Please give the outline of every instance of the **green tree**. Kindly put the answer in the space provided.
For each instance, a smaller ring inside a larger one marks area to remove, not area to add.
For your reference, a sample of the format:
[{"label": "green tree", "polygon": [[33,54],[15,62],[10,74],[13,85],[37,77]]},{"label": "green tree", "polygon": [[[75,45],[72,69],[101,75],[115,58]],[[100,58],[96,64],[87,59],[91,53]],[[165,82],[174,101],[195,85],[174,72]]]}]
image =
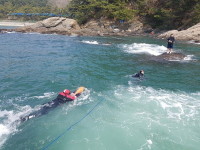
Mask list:
[{"label": "green tree", "polygon": [[125,3],[125,1],[119,0],[78,0],[74,0],[69,7],[69,11],[70,11],[72,17],[76,19],[81,23],[85,23],[86,22],[92,18],[94,19],[98,19],[102,17],[117,20],[127,20],[127,21],[133,18],[134,17],[134,13],[135,11],[131,8],[128,7],[128,3]]}]

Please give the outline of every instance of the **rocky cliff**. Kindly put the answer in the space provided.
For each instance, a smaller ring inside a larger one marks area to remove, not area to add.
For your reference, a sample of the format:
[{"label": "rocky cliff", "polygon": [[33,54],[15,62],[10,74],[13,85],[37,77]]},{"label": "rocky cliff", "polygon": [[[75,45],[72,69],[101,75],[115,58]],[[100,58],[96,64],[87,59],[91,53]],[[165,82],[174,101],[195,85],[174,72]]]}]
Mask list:
[{"label": "rocky cliff", "polygon": [[178,40],[185,40],[190,41],[188,40],[193,40],[197,42],[200,42],[200,23],[197,24],[191,27],[186,30],[179,31],[177,30],[172,30],[164,33],[158,36],[158,37],[162,38],[166,38],[170,36],[170,34],[174,34],[175,38]]}]

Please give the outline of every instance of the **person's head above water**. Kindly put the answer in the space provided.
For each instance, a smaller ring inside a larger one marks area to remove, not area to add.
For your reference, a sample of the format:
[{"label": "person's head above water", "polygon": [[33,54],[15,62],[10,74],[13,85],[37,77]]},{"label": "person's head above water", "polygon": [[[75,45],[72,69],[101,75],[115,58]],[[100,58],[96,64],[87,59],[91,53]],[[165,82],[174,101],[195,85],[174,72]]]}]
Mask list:
[{"label": "person's head above water", "polygon": [[70,90],[66,89],[63,91],[65,94],[70,94],[71,93]]},{"label": "person's head above water", "polygon": [[140,70],[140,74],[143,74],[144,76],[144,70]]}]

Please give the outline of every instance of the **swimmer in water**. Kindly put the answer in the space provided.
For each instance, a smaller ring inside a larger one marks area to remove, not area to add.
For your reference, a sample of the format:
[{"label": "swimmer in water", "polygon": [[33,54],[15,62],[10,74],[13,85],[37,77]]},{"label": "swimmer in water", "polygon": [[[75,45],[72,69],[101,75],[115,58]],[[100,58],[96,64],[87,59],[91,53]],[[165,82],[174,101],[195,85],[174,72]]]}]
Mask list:
[{"label": "swimmer in water", "polygon": [[44,103],[40,109],[39,110],[32,113],[26,116],[21,118],[21,121],[26,121],[32,118],[41,116],[42,115],[46,114],[51,110],[56,107],[67,102],[75,100],[84,90],[86,88],[82,87],[79,87],[75,92],[71,93],[71,91],[67,89],[66,89],[62,92],[59,93],[56,99],[53,100],[47,103]]},{"label": "swimmer in water", "polygon": [[139,78],[140,79],[144,77],[144,70],[140,70],[139,72],[133,75],[132,76],[132,77]]}]

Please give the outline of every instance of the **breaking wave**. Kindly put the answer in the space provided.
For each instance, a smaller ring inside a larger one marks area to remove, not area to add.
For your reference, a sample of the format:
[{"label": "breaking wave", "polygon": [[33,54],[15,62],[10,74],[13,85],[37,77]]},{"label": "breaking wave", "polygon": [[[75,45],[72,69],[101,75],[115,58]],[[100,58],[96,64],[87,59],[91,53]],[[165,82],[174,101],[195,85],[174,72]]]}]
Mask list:
[{"label": "breaking wave", "polygon": [[138,43],[132,43],[134,44],[129,44],[131,45],[127,44],[119,45],[119,47],[121,47],[124,51],[128,53],[139,54],[147,54],[157,56],[165,52],[166,52],[167,48],[165,46],[161,46],[154,44]]}]

